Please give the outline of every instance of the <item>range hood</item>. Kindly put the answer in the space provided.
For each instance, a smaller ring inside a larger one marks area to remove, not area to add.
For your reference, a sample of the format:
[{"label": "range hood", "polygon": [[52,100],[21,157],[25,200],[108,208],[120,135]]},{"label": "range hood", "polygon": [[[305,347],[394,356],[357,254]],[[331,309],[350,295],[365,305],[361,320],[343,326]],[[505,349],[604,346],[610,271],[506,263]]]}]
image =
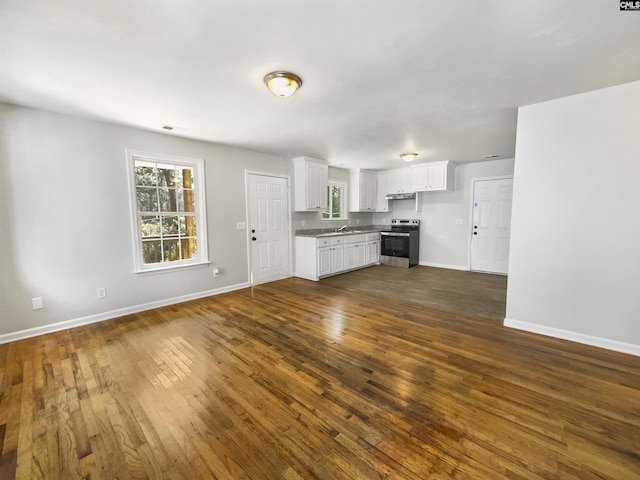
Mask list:
[{"label": "range hood", "polygon": [[414,192],[410,192],[412,193],[398,193],[388,194],[385,196],[385,200],[411,200],[416,198],[416,193]]}]

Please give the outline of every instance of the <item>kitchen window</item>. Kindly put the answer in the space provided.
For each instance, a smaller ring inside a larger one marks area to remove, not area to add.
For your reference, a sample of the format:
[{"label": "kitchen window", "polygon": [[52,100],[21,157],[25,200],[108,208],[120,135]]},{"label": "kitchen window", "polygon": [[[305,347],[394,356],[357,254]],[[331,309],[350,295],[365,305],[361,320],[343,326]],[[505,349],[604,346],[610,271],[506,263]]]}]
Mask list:
[{"label": "kitchen window", "polygon": [[345,198],[346,184],[342,182],[333,181],[329,181],[327,188],[328,201],[327,202],[327,210],[322,213],[322,218],[328,220],[345,220],[346,218]]},{"label": "kitchen window", "polygon": [[207,242],[205,218],[204,159],[189,158],[135,151],[128,151],[130,181],[132,221],[134,236],[134,269],[136,273],[164,271],[170,269],[208,264]]}]

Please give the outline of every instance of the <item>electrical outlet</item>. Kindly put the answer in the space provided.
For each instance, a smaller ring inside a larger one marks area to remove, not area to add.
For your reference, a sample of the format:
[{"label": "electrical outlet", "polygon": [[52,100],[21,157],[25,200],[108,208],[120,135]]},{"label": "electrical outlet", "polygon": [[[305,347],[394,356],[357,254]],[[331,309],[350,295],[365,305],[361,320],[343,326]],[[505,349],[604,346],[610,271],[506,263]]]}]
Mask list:
[{"label": "electrical outlet", "polygon": [[213,271],[213,277],[219,277],[220,271],[218,268],[214,268]]},{"label": "electrical outlet", "polygon": [[32,304],[33,310],[43,309],[43,298],[41,297],[35,297],[33,298],[32,299]]},{"label": "electrical outlet", "polygon": [[103,299],[107,297],[107,292],[106,287],[101,287],[97,288],[97,298],[99,299]]},{"label": "electrical outlet", "polygon": [[306,221],[304,220],[301,221],[301,226],[304,226],[302,227],[306,226]]}]

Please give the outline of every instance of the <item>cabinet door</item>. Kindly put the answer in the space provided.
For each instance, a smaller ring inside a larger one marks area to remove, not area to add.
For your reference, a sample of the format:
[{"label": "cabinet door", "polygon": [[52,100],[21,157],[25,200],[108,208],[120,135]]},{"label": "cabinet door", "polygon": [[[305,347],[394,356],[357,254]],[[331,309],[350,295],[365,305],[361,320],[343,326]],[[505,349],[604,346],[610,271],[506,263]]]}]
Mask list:
[{"label": "cabinet door", "polygon": [[366,259],[366,245],[367,244],[364,243],[360,244],[356,244],[355,247],[355,266],[357,267],[361,267],[367,264]]},{"label": "cabinet door", "polygon": [[427,179],[428,189],[433,190],[445,190],[447,186],[447,168],[446,164],[439,164],[431,166],[428,170],[428,174]]},{"label": "cabinet door", "polygon": [[356,265],[356,259],[355,244],[349,244],[344,246],[344,267],[346,270],[354,268]]},{"label": "cabinet door", "polygon": [[401,193],[401,172],[398,170],[393,170],[388,172],[388,193]]},{"label": "cabinet door", "polygon": [[328,170],[325,165],[321,165],[313,163],[307,163],[307,208],[312,209],[325,210],[327,207],[327,196],[328,174]]},{"label": "cabinet door", "polygon": [[412,168],[413,186],[414,190],[419,191],[423,191],[428,189],[428,179],[429,165],[418,165]]},{"label": "cabinet door", "polygon": [[399,178],[400,184],[399,184],[401,192],[398,193],[407,193],[414,192],[413,181],[413,177],[412,172],[410,168],[404,168],[400,170],[400,174]]},{"label": "cabinet door", "polygon": [[325,247],[318,249],[317,254],[317,264],[318,266],[317,271],[318,277],[330,274],[332,271],[332,247]]},{"label": "cabinet door", "polygon": [[366,249],[366,264],[374,264],[379,263],[380,259],[380,241],[374,241],[372,242],[367,242]]},{"label": "cabinet door", "polygon": [[374,210],[376,205],[376,173],[367,171],[359,171],[358,187],[359,191],[358,200],[359,204],[357,208],[358,211]]},{"label": "cabinet door", "polygon": [[297,157],[293,159],[294,167],[294,199],[295,211],[311,211],[326,210],[327,204],[328,165],[323,161],[306,157]]},{"label": "cabinet door", "polygon": [[389,193],[388,186],[388,180],[389,176],[387,172],[381,172],[376,175],[376,206],[375,210],[378,212],[388,212],[388,200],[385,199],[385,196]]},{"label": "cabinet door", "polygon": [[344,263],[344,250],[342,245],[338,247],[332,247],[331,259],[332,263],[332,267],[331,271],[334,273],[345,270]]}]

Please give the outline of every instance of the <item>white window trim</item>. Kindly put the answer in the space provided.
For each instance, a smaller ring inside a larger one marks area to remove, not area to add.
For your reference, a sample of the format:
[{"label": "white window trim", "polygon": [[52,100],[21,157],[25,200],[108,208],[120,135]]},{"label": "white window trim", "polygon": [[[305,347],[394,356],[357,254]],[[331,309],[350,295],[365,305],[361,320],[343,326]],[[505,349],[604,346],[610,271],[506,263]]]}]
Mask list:
[{"label": "white window trim", "polygon": [[[126,153],[127,159],[127,168],[129,183],[129,193],[132,233],[134,270],[134,274],[148,274],[175,271],[205,266],[210,264],[208,253],[208,245],[205,184],[205,178],[204,159],[164,154],[127,149]],[[184,164],[193,167],[196,179],[196,187],[195,196],[197,233],[196,231],[197,251],[197,256],[191,259],[148,265],[142,261],[142,247],[140,239],[140,229],[138,218],[136,189],[135,160],[144,160],[156,162],[163,162],[177,164]]]},{"label": "white window trim", "polygon": [[[348,187],[347,183],[343,181],[333,180],[329,180],[326,186],[335,186],[342,187],[341,206],[341,217],[325,218],[321,215],[321,221],[341,221],[348,220],[347,203],[347,197],[348,193],[347,189]],[[327,209],[330,209],[330,204],[328,202]]]}]

